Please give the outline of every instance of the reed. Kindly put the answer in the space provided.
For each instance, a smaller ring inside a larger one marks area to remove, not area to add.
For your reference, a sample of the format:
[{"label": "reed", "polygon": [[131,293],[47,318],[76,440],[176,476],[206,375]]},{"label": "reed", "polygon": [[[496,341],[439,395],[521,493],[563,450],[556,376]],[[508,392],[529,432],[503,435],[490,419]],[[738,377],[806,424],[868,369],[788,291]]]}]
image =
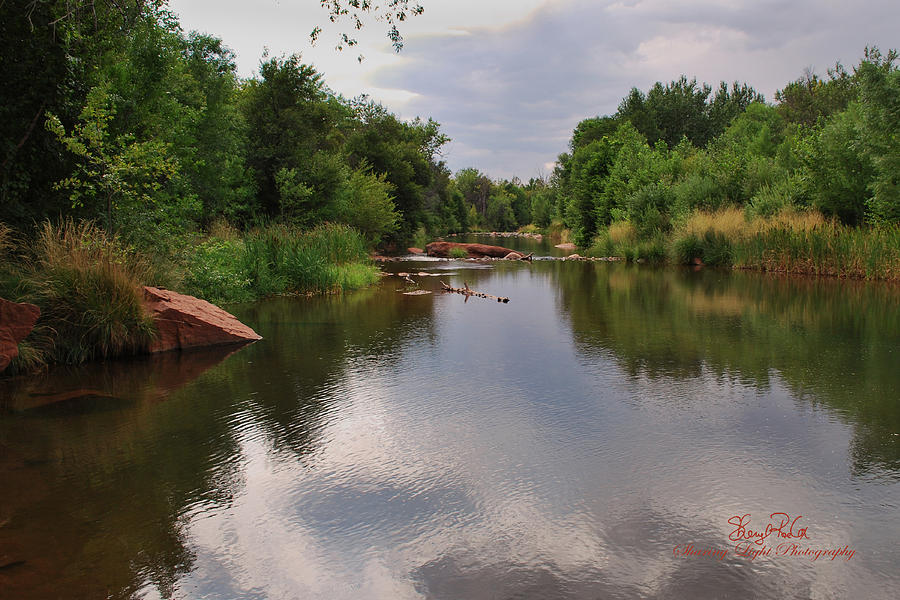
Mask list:
[{"label": "reed", "polygon": [[877,227],[850,227],[825,218],[817,211],[800,211],[788,208],[767,217],[747,218],[746,212],[735,208],[728,208],[713,212],[699,211],[693,213],[673,231],[670,245],[672,261],[686,265],[698,259],[709,265],[722,265],[777,272],[871,279],[900,280],[900,229],[897,225]]},{"label": "reed", "polygon": [[79,222],[67,219],[56,225],[45,221],[39,228],[30,248],[30,258],[23,266],[19,281],[20,300],[35,303],[41,310],[41,316],[32,335],[23,360],[57,362],[75,364],[92,359],[133,353],[145,348],[155,334],[152,320],[144,311],[140,286],[151,279],[152,271],[146,259],[122,246],[117,238],[109,236],[92,222]]},{"label": "reed", "polygon": [[368,263],[366,242],[362,235],[346,225],[324,224],[307,231],[285,225],[273,225],[253,230],[240,239],[221,239],[212,237],[197,247],[187,259],[188,273],[185,282],[187,292],[214,302],[239,302],[276,294],[295,293],[307,294],[340,292],[358,288],[375,282],[378,278],[377,270]]}]

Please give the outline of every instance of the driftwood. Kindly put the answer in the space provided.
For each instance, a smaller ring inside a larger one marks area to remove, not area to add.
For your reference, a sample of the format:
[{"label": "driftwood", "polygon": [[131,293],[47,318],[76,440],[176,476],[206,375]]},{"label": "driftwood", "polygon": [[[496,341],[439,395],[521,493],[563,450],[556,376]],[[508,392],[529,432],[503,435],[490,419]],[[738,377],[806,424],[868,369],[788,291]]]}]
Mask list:
[{"label": "driftwood", "polygon": [[458,293],[466,296],[466,301],[470,295],[472,296],[489,299],[495,299],[499,302],[508,303],[510,298],[506,297],[500,297],[476,291],[469,288],[467,283],[464,282],[464,288],[454,288],[442,281],[439,283],[441,283],[445,292]]}]

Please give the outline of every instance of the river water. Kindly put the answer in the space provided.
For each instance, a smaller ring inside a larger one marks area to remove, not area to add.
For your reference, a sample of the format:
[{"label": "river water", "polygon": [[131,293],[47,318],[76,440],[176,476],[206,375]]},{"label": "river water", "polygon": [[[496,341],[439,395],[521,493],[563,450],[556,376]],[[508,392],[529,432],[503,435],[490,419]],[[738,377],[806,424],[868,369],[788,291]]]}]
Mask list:
[{"label": "river water", "polygon": [[[388,263],[387,271],[438,273],[434,276],[384,277],[378,286],[345,296],[276,299],[226,307],[265,338],[250,346],[101,363],[2,384],[4,409],[0,422],[0,598],[321,598],[325,599],[650,598],[892,598],[900,586],[900,291],[887,285],[601,263],[423,261]],[[441,281],[511,298],[509,304],[439,292]]]}]

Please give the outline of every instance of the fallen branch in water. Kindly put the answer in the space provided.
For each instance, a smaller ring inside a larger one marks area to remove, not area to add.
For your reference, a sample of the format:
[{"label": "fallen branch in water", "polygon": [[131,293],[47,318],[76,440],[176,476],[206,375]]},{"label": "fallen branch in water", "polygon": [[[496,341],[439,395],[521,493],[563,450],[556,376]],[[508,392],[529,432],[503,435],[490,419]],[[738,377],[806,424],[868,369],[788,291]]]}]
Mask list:
[{"label": "fallen branch in water", "polygon": [[499,302],[506,303],[510,302],[508,297],[500,297],[472,290],[468,286],[468,284],[464,282],[464,288],[454,288],[442,281],[439,283],[441,283],[445,292],[451,292],[465,295],[467,300],[469,296],[474,296],[482,298],[496,299]]}]

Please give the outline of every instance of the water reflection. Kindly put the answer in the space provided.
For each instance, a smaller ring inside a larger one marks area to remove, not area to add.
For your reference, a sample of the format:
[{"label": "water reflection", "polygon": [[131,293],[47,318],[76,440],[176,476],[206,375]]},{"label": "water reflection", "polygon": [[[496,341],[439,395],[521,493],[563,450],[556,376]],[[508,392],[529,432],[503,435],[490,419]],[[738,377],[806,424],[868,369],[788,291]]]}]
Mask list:
[{"label": "water reflection", "polygon": [[680,379],[695,377],[705,368],[767,390],[773,378],[786,382],[794,396],[813,406],[823,405],[857,429],[852,464],[859,474],[874,468],[893,474],[900,470],[900,408],[897,403],[900,386],[897,350],[900,346],[900,289],[886,285],[812,278],[783,278],[743,272],[658,270],[620,265],[587,265],[579,269],[557,270],[562,310],[572,319],[574,336],[585,355],[612,350],[621,366],[633,377],[671,376]]},{"label": "water reflection", "polygon": [[[26,564],[0,570],[0,581],[18,597],[331,598],[594,598],[887,597],[896,589],[898,468],[896,447],[898,374],[891,359],[898,340],[897,290],[879,286],[774,279],[738,273],[637,269],[622,265],[565,263],[495,263],[475,269],[468,262],[388,264],[402,271],[443,271],[441,277],[419,278],[419,287],[439,292],[440,280],[511,298],[510,304],[438,293],[408,297],[396,276],[361,294],[311,299],[281,298],[232,309],[265,338],[159,398],[159,376],[98,387],[88,410],[25,410],[1,417],[3,488],[22,489],[16,500],[0,499],[0,541]],[[814,547],[851,546],[858,552],[852,560],[676,556],[675,546],[731,550],[729,517],[750,512],[759,521],[775,509],[802,515]]]}]

